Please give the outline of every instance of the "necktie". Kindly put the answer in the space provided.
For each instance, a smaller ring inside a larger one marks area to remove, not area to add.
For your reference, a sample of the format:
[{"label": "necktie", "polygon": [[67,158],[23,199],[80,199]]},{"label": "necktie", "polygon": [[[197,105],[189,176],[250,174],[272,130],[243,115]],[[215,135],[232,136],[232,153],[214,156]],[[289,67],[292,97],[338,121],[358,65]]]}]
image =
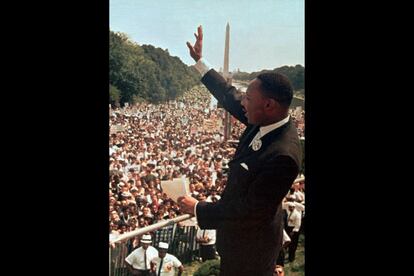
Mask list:
[{"label": "necktie", "polygon": [[160,276],[161,274],[160,275],[163,263],[163,258],[162,258],[159,266],[158,273],[157,275]]},{"label": "necktie", "polygon": [[145,270],[148,270],[147,265],[147,259],[146,248],[144,251],[144,258],[145,266]]},{"label": "necktie", "polygon": [[[203,239],[205,239],[205,234],[206,230],[203,230],[203,234],[202,235]],[[205,243],[205,242],[204,241],[204,243]]]}]

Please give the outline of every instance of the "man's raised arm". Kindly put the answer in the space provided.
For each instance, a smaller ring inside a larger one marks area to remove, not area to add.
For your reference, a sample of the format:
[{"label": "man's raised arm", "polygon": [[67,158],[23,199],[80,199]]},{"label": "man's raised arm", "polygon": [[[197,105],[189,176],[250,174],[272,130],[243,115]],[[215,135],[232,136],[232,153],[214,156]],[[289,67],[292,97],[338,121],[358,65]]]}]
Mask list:
[{"label": "man's raised arm", "polygon": [[247,125],[247,118],[246,118],[242,107],[240,101],[241,100],[239,91],[233,86],[227,83],[227,81],[219,74],[215,70],[210,70],[211,68],[208,64],[204,59],[202,54],[203,34],[202,26],[200,25],[197,29],[197,35],[195,32],[196,41],[194,45],[187,41],[187,46],[189,49],[190,55],[196,63],[194,67],[202,76],[202,82],[224,108],[237,119],[243,123],[243,124]]}]

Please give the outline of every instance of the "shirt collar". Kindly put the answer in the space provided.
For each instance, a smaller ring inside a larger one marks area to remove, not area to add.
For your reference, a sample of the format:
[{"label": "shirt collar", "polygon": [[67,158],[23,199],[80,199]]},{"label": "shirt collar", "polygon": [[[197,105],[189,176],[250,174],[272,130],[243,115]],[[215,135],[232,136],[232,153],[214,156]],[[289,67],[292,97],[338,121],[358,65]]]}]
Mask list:
[{"label": "shirt collar", "polygon": [[282,126],[288,122],[290,118],[290,115],[287,116],[287,117],[282,120],[279,121],[275,123],[265,126],[261,126],[260,129],[260,133],[261,137],[262,137],[268,133]]}]

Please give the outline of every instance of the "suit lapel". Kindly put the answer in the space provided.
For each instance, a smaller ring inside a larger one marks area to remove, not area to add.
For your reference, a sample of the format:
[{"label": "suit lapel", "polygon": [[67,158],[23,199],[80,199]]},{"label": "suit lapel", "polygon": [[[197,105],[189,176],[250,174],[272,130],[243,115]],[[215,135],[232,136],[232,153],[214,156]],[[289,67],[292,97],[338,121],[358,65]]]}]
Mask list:
[{"label": "suit lapel", "polygon": [[260,126],[253,126],[246,136],[242,137],[237,150],[231,163],[233,163],[245,157],[256,153],[260,153],[263,150],[279,135],[287,128],[290,123],[290,120],[289,122],[282,126],[268,133],[263,137],[261,138],[262,144],[261,148],[257,151],[254,151],[249,145],[251,141],[256,134],[259,130]]},{"label": "suit lapel", "polygon": [[248,146],[251,141],[256,134],[259,130],[259,126],[255,125],[251,125],[251,128],[246,130],[240,139],[238,147],[236,151],[233,159],[239,158],[237,157],[242,154],[248,150]]},{"label": "suit lapel", "polygon": [[287,129],[287,128],[290,124],[290,119],[287,123],[276,129],[270,132],[263,137],[261,138],[262,142],[262,147],[264,148],[268,146],[268,144],[272,143],[276,138],[278,136]]}]

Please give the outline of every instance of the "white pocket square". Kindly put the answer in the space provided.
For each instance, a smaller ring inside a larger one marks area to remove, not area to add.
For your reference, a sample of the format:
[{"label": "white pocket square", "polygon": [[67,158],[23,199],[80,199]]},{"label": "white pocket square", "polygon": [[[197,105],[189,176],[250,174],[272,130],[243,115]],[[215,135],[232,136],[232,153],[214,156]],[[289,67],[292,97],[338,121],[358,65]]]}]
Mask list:
[{"label": "white pocket square", "polygon": [[245,169],[248,171],[249,170],[248,166],[244,163],[239,164]]}]

